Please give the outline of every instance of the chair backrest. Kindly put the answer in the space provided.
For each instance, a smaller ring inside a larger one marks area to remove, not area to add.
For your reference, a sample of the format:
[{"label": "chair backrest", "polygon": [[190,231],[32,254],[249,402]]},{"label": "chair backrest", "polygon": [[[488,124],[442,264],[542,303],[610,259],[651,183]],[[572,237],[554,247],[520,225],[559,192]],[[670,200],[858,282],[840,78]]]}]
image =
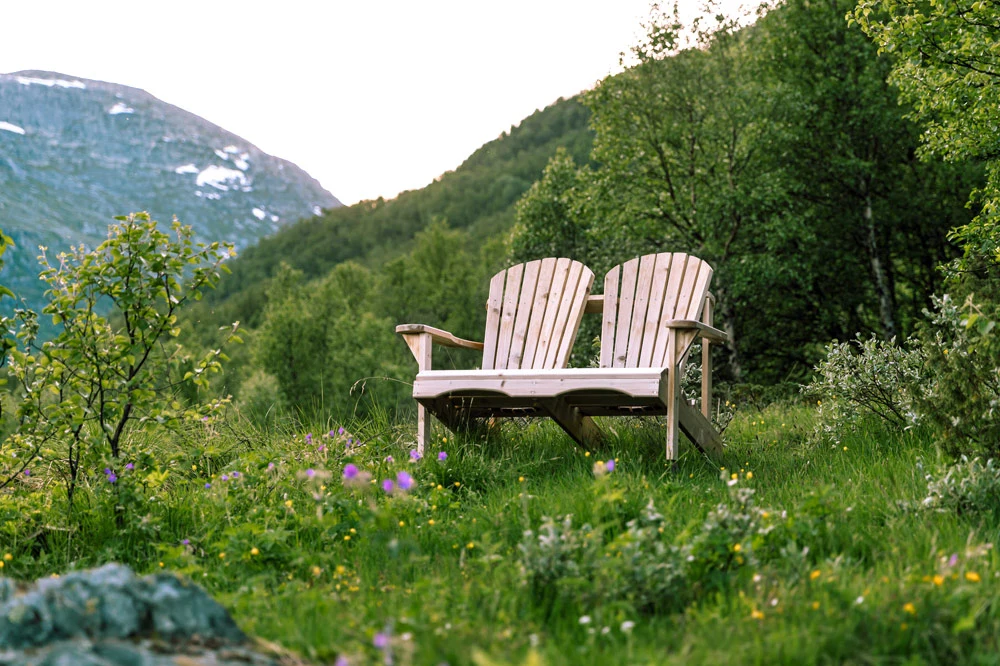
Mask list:
[{"label": "chair backrest", "polygon": [[[684,253],[659,253],[635,258],[610,270],[605,278],[602,337],[600,366],[621,368],[666,367],[673,362],[667,358],[667,328],[663,325],[672,320],[700,320],[703,310],[713,270],[707,262]],[[694,339],[694,333],[685,332],[678,335],[676,361],[683,358]]]},{"label": "chair backrest", "polygon": [[594,273],[581,263],[567,258],[548,258],[516,265],[496,274],[490,282],[487,321],[484,340],[483,369],[551,369],[566,367],[594,279]]}]

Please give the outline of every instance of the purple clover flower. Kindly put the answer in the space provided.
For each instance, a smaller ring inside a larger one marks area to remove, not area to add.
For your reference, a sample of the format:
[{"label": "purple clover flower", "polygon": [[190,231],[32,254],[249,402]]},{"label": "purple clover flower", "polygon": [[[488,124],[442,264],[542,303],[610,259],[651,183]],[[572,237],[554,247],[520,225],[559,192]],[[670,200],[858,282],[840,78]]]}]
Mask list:
[{"label": "purple clover flower", "polygon": [[240,477],[240,472],[236,471],[235,471],[231,473],[231,478],[235,479]]},{"label": "purple clover flower", "polygon": [[107,475],[107,481],[112,484],[113,484],[117,481],[117,477],[114,472],[111,472],[111,473]]},{"label": "purple clover flower", "polygon": [[307,433],[305,437],[305,440],[307,444],[311,444],[312,442],[312,433]]},{"label": "purple clover flower", "polygon": [[443,461],[447,460],[448,456],[448,454],[444,451],[439,451],[437,457],[438,461]]},{"label": "purple clover flower", "polygon": [[206,482],[204,486],[206,490],[211,488],[211,483],[207,482]]},{"label": "purple clover flower", "polygon": [[23,473],[24,475],[24,476],[28,477],[32,474],[31,473],[30,469],[25,469]]},{"label": "purple clover flower", "polygon": [[229,479],[228,475],[224,474],[221,477],[221,481],[224,482],[228,481]]},{"label": "purple clover flower", "polygon": [[312,478],[315,474],[315,470],[311,468],[308,468],[305,472],[306,476],[310,478]]},{"label": "purple clover flower", "polygon": [[413,477],[405,471],[400,471],[397,476],[397,484],[400,490],[409,491],[414,485]]},{"label": "purple clover flower", "polygon": [[393,480],[387,479],[382,482],[382,488],[386,493],[391,494],[394,490],[394,485]]},{"label": "purple clover flower", "polygon": [[393,456],[389,455],[384,458],[386,463],[390,463],[390,464],[394,462],[394,460]]},{"label": "purple clover flower", "polygon": [[615,468],[615,463],[614,459],[609,459],[606,463],[606,467],[608,472],[613,472]]},{"label": "purple clover flower", "polygon": [[410,451],[409,455],[412,461],[418,461],[423,457],[422,454],[417,450],[415,449]]},{"label": "purple clover flower", "polygon": [[272,462],[270,462],[267,467],[267,471],[273,471],[275,467],[275,464]]},{"label": "purple clover flower", "polygon": [[326,448],[325,444],[320,444],[317,449],[318,452],[324,452]]},{"label": "purple clover flower", "polygon": [[381,650],[385,650],[389,645],[389,640],[388,636],[384,633],[380,633],[375,634],[373,638],[373,646]]},{"label": "purple clover flower", "polygon": [[130,462],[131,463],[126,464],[125,469],[128,470],[133,470],[134,468],[134,464]]},{"label": "purple clover flower", "polygon": [[349,463],[344,467],[343,472],[343,479],[353,479],[357,477],[359,473],[357,466],[351,463]]},{"label": "purple clover flower", "polygon": [[181,541],[182,545],[184,545],[186,546],[190,544],[190,540],[185,538]]},{"label": "purple clover flower", "polygon": [[339,435],[343,435],[345,432],[344,428],[342,426],[338,428],[337,433]]}]

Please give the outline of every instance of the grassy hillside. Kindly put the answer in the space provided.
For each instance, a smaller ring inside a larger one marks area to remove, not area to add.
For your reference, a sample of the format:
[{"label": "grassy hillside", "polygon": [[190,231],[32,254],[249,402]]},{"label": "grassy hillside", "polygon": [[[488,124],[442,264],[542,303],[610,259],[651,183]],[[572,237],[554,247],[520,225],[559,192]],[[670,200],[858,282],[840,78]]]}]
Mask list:
[{"label": "grassy hillside", "polygon": [[[100,475],[87,487],[86,540],[45,527],[60,508],[52,480],[26,479],[0,519],[6,574],[28,578],[119,559],[143,571],[176,570],[191,576],[223,600],[244,628],[316,660],[352,664],[469,664],[986,663],[997,653],[1000,622],[996,584],[1000,563],[990,544],[1000,523],[995,511],[931,511],[921,506],[928,493],[927,473],[937,474],[937,448],[926,434],[863,427],[837,446],[808,442],[814,407],[787,405],[740,412],[727,430],[729,446],[723,460],[709,460],[688,448],[674,472],[663,465],[662,425],[634,420],[607,421],[617,433],[600,459],[617,461],[613,471],[603,472],[550,423],[513,427],[488,442],[440,437],[420,461],[410,460],[411,427],[399,431],[377,421],[349,424],[345,433],[249,432],[238,424],[214,423],[184,439],[147,441],[144,447],[172,465],[154,476],[143,459],[111,485]],[[131,521],[124,530],[115,524],[115,503],[126,503]],[[385,480],[394,480],[393,493],[381,489]]]},{"label": "grassy hillside", "polygon": [[576,98],[560,101],[524,119],[519,125],[477,150],[455,171],[447,172],[423,189],[405,192],[390,200],[363,201],[352,206],[333,209],[283,229],[245,251],[231,266],[233,272],[193,315],[195,319],[223,323],[237,319],[254,327],[265,303],[261,285],[273,275],[282,261],[303,272],[306,279],[323,277],[334,266],[350,259],[375,266],[406,251],[415,235],[436,218],[445,218],[452,228],[466,230],[473,245],[507,230],[513,225],[513,205],[538,177],[558,147],[564,147],[580,163],[588,162],[592,137],[587,125],[589,112]]}]

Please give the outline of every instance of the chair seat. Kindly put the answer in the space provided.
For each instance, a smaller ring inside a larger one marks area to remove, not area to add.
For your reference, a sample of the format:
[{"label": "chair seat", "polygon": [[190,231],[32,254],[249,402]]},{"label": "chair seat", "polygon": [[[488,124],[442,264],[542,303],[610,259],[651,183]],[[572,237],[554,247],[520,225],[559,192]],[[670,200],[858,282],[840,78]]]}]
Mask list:
[{"label": "chair seat", "polygon": [[571,369],[528,370],[423,371],[416,375],[412,394],[417,401],[429,406],[443,399],[462,403],[477,413],[501,409],[529,413],[537,410],[542,402],[557,399],[589,416],[628,413],[662,413],[666,403],[660,397],[665,394],[668,369],[661,368],[575,368]]}]

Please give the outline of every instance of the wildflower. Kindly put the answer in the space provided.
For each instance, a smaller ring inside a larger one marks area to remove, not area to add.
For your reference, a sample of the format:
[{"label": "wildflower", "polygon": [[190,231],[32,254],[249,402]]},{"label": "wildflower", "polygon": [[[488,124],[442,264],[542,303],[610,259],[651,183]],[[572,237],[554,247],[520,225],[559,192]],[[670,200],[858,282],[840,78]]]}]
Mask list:
[{"label": "wildflower", "polygon": [[965,572],[965,578],[967,581],[977,583],[981,581],[981,578],[979,574],[975,572]]},{"label": "wildflower", "polygon": [[228,475],[224,474],[221,477],[221,481],[225,482],[229,480],[229,479]]},{"label": "wildflower", "polygon": [[30,470],[31,469],[25,469],[23,472],[24,476],[29,477],[31,473]]},{"label": "wildflower", "polygon": [[938,574],[938,575],[933,576],[933,582],[935,586],[941,586],[945,582],[945,578],[942,575]]},{"label": "wildflower", "polygon": [[446,460],[448,456],[446,452],[442,451],[440,451],[439,453],[438,451],[437,459],[440,461],[444,461]]},{"label": "wildflower", "polygon": [[747,480],[751,480],[753,477],[753,473],[750,471],[748,471],[745,476],[745,477]]},{"label": "wildflower", "polygon": [[108,482],[114,484],[117,480],[117,476],[112,472],[112,473],[108,474],[107,479]]},{"label": "wildflower", "polygon": [[219,558],[224,560],[226,556],[226,553],[224,552],[220,552],[218,556]]},{"label": "wildflower", "polygon": [[519,476],[518,481],[522,483],[525,481],[525,477],[523,476]]},{"label": "wildflower", "polygon": [[474,549],[475,545],[474,542],[469,542],[466,547],[468,550]]},{"label": "wildflower", "polygon": [[340,654],[335,662],[335,666],[350,666],[350,664],[346,657]]},{"label": "wildflower", "polygon": [[293,506],[293,502],[291,499],[284,501],[285,507],[291,509]]},{"label": "wildflower", "polygon": [[376,634],[373,639],[373,645],[378,649],[383,650],[387,648],[389,644],[389,639],[387,635],[381,632]]},{"label": "wildflower", "polygon": [[630,633],[635,626],[635,622],[630,620],[626,620],[621,623],[620,628],[621,633]]},{"label": "wildflower", "polygon": [[810,574],[810,580],[815,580],[820,577],[821,573],[822,572],[818,569],[813,571]]},{"label": "wildflower", "polygon": [[390,463],[390,464],[394,462],[394,460],[393,456],[389,455],[384,458],[386,463]]},{"label": "wildflower", "polygon": [[914,615],[916,614],[916,609],[913,603],[907,602],[903,607],[903,611],[909,614]]},{"label": "wildflower", "polygon": [[315,470],[311,468],[309,468],[305,471],[305,475],[310,478],[312,478],[315,474]]},{"label": "wildflower", "polygon": [[321,575],[322,571],[322,569],[318,566],[313,566],[312,569],[312,573],[314,577],[317,577]]},{"label": "wildflower", "polygon": [[862,604],[864,601],[864,596],[858,596],[855,601],[855,604],[858,605]]},{"label": "wildflower", "polygon": [[250,553],[253,557],[259,555],[260,550],[256,547],[252,547],[254,548],[251,548]]},{"label": "wildflower", "polygon": [[400,528],[401,527],[405,527],[406,524],[405,521],[400,520],[398,524]]},{"label": "wildflower", "polygon": [[345,431],[343,427],[341,426],[342,427],[338,427],[338,432],[337,430],[338,435],[342,435],[345,434]]},{"label": "wildflower", "polygon": [[394,489],[394,484],[392,480],[387,479],[382,482],[382,489],[387,493],[391,494]]},{"label": "wildflower", "polygon": [[818,601],[814,601],[811,605],[812,609],[815,610],[819,610],[820,606],[820,602]]},{"label": "wildflower", "polygon": [[234,479],[239,478],[240,474],[238,471],[235,471],[230,474],[231,478]]},{"label": "wildflower", "polygon": [[206,482],[204,486],[205,489],[210,489],[211,487],[211,483]]},{"label": "wildflower", "polygon": [[307,433],[305,437],[305,440],[307,444],[311,444],[312,442],[312,435],[311,433]]},{"label": "wildflower", "polygon": [[326,446],[324,445],[326,444],[321,444],[317,447],[317,451],[319,452],[321,452],[325,451]]},{"label": "wildflower", "polygon": [[355,479],[358,475],[359,471],[356,465],[349,463],[344,467],[343,474],[343,478],[348,480]]},{"label": "wildflower", "polygon": [[584,615],[579,618],[579,624],[584,625],[589,624],[591,621],[591,617],[588,615]]},{"label": "wildflower", "polygon": [[739,552],[743,549],[740,543],[736,543],[733,547],[733,551],[735,552]]},{"label": "wildflower", "polygon": [[125,465],[125,469],[128,470],[133,470],[134,468],[134,464],[130,462]]},{"label": "wildflower", "polygon": [[753,609],[751,613],[751,618],[757,620],[762,620],[766,617],[763,612],[756,609]]},{"label": "wildflower", "polygon": [[586,456],[584,457],[590,457],[590,455],[591,455],[589,451],[586,451],[584,455]]},{"label": "wildflower", "polygon": [[397,475],[397,484],[399,488],[404,491],[409,491],[413,487],[414,483],[413,478],[407,472],[403,471]]},{"label": "wildflower", "polygon": [[409,455],[411,460],[415,461],[419,461],[422,457],[422,454],[417,450],[415,449],[410,451]]},{"label": "wildflower", "polygon": [[948,562],[948,566],[950,567],[954,567],[957,563],[958,562],[958,558],[957,554],[952,554]]},{"label": "wildflower", "polygon": [[267,471],[273,471],[275,468],[275,464],[272,462],[270,462],[267,467]]},{"label": "wildflower", "polygon": [[183,543],[181,544],[186,546],[190,544],[190,540],[188,539],[184,539],[180,542]]},{"label": "wildflower", "polygon": [[613,459],[609,459],[606,463],[606,467],[608,472],[613,472],[615,468],[615,460]]}]

